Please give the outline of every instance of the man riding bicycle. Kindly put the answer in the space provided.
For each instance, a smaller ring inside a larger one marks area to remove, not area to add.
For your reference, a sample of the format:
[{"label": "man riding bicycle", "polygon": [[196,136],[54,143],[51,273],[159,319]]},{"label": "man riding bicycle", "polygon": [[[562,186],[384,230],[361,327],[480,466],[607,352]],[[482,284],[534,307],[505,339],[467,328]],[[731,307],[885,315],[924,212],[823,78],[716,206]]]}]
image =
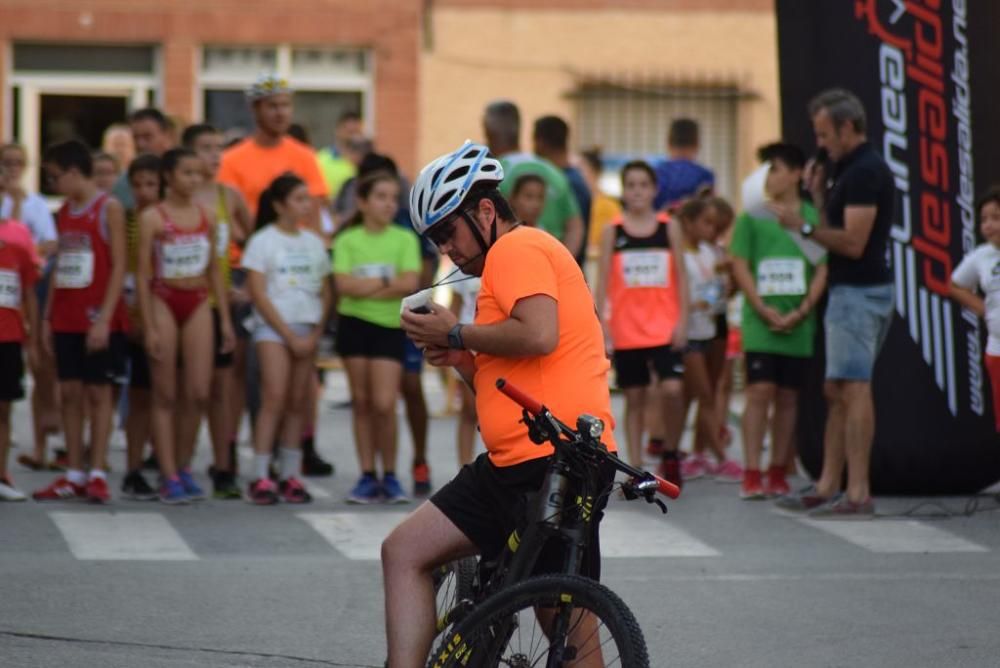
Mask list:
[{"label": "man riding bicycle", "polygon": [[[438,565],[480,553],[485,560],[497,556],[524,513],[526,494],[539,491],[553,447],[534,445],[521,421],[521,409],[496,389],[497,378],[505,378],[560,416],[595,415],[607,425],[603,441],[609,451],[616,451],[603,335],[591,293],[574,258],[559,241],[544,231],[519,225],[497,186],[504,180],[502,167],[483,145],[468,143],[424,167],[411,191],[410,210],[414,228],[428,238],[466,274],[482,277],[474,325],[460,325],[447,307],[431,303],[427,313],[403,312],[402,327],[434,366],[452,366],[475,391],[480,430],[487,450],[397,527],[382,545],[389,665],[393,668],[424,666],[435,634],[435,599],[431,573]],[[601,569],[596,521],[581,572],[597,580]],[[542,554],[539,571],[558,571],[562,566],[561,553],[548,550]],[[595,519],[600,520],[603,498],[595,508]],[[607,471],[606,480],[610,486],[614,471]]]}]

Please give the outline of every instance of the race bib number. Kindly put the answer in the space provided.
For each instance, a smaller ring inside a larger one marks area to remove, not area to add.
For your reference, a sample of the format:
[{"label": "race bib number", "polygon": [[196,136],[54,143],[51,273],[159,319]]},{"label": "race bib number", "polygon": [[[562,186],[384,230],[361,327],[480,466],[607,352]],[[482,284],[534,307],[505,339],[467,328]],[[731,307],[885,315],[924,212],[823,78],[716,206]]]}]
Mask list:
[{"label": "race bib number", "polygon": [[216,257],[223,258],[227,256],[229,243],[229,225],[226,223],[218,223],[216,226],[216,245],[215,247]]},{"label": "race bib number", "polygon": [[81,289],[90,286],[93,279],[94,267],[94,255],[92,251],[87,249],[59,251],[56,269],[56,287],[67,289]]},{"label": "race bib number", "polygon": [[125,275],[123,285],[122,294],[124,301],[129,309],[134,309],[137,305],[137,299],[136,278],[134,274],[129,273]]},{"label": "race bib number", "polygon": [[18,309],[21,305],[21,289],[20,276],[17,271],[7,270],[0,270],[0,308],[5,308]]},{"label": "race bib number", "polygon": [[385,264],[374,263],[355,266],[351,273],[355,276],[366,278],[381,278],[385,277],[391,279],[395,277],[395,265]]},{"label": "race bib number", "polygon": [[760,296],[798,296],[805,295],[807,291],[805,261],[799,258],[772,258],[761,261],[758,266],[757,273],[757,289]]},{"label": "race bib number", "polygon": [[161,244],[160,265],[160,275],[166,279],[179,279],[195,277],[203,274],[208,266],[209,260],[210,244],[207,237],[200,235],[194,235],[186,238],[179,238],[169,243]]},{"label": "race bib number", "polygon": [[627,287],[668,287],[670,283],[669,278],[669,261],[670,257],[667,251],[661,250],[628,250],[620,253],[624,282]]},{"label": "race bib number", "polygon": [[280,290],[297,289],[319,292],[319,285],[318,274],[316,263],[311,254],[304,252],[286,252],[279,255],[277,270],[277,285]]}]

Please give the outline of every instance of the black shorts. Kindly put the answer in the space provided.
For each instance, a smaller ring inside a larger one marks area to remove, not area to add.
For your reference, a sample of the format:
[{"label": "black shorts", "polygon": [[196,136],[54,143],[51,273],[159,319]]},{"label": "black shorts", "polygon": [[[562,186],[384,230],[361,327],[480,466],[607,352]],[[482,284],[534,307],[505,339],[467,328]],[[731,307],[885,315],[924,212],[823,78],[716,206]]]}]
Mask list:
[{"label": "black shorts", "polygon": [[221,352],[222,343],[221,322],[220,314],[218,309],[214,307],[211,309],[213,324],[214,358],[214,369],[230,368],[233,364],[233,351],[226,353]]},{"label": "black shorts", "polygon": [[151,377],[148,356],[144,346],[140,343],[135,341],[129,340],[127,345],[129,364],[129,387],[137,389],[151,389]]},{"label": "black shorts", "polygon": [[716,335],[713,340],[720,341],[728,341],[728,333],[729,327],[726,313],[716,315]]},{"label": "black shorts", "polygon": [[700,339],[698,340],[690,340],[687,342],[686,353],[705,353],[715,339]]},{"label": "black shorts", "polygon": [[809,358],[795,357],[778,354],[746,351],[745,360],[747,379],[747,384],[760,383],[773,383],[780,387],[797,390],[803,387],[807,375]]},{"label": "black shorts", "polygon": [[[251,331],[246,328],[244,324],[247,318],[252,315],[252,305],[250,302],[239,304],[230,302],[230,313],[235,336],[239,339],[247,340],[251,338]],[[246,270],[242,268],[232,268],[230,271],[230,278],[231,284],[235,287],[243,287],[246,281]]]},{"label": "black shorts", "polygon": [[81,381],[86,384],[124,384],[126,379],[127,341],[126,335],[121,332],[112,332],[109,337],[107,349],[89,353],[86,348],[86,333],[54,333],[53,337],[58,380],[63,381]]},{"label": "black shorts", "polygon": [[25,398],[24,383],[24,362],[21,342],[0,342],[0,401],[7,402],[16,401]]},{"label": "black shorts", "polygon": [[[472,463],[462,467],[456,477],[436,492],[430,500],[479,550],[484,560],[495,560],[501,553],[510,535],[524,520],[532,502],[543,483],[550,460],[549,456],[507,467],[498,467],[492,464],[487,453],[482,453]],[[595,501],[591,536],[582,564],[582,574],[596,580],[600,578],[599,524],[608,498],[602,492]],[[564,566],[564,546],[556,541],[543,549],[534,573],[561,572]],[[608,464],[601,473],[603,483],[610,486],[616,470]]]},{"label": "black shorts", "polygon": [[670,346],[661,346],[651,348],[616,350],[614,354],[614,364],[618,388],[629,388],[649,385],[651,381],[650,366],[654,370],[660,381],[683,378],[684,372],[683,355],[676,351]]},{"label": "black shorts", "polygon": [[383,327],[355,317],[341,315],[338,322],[336,344],[336,352],[342,357],[386,358],[403,363],[405,358],[405,333],[400,329]]}]

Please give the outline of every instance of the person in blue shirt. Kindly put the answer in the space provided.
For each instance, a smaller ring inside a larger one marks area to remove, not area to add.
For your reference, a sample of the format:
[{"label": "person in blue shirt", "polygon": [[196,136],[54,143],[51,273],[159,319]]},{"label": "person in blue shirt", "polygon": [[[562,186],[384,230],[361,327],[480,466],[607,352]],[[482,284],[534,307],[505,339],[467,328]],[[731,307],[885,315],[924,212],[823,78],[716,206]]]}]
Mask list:
[{"label": "person in blue shirt", "polygon": [[655,166],[658,184],[658,190],[654,203],[655,209],[670,211],[676,208],[686,199],[695,195],[712,194],[715,183],[715,177],[713,171],[696,161],[700,147],[699,127],[696,121],[686,118],[677,118],[672,121],[668,135],[668,159],[659,162]]},{"label": "person in blue shirt", "polygon": [[[551,115],[538,118],[535,122],[533,132],[534,154],[551,162],[564,173],[579,207],[584,228],[583,238],[586,240],[589,236],[592,196],[586,180],[581,171],[570,163],[568,147],[569,127],[565,120],[557,116]],[[583,243],[576,255],[576,260],[582,267],[586,258],[586,243]]]}]

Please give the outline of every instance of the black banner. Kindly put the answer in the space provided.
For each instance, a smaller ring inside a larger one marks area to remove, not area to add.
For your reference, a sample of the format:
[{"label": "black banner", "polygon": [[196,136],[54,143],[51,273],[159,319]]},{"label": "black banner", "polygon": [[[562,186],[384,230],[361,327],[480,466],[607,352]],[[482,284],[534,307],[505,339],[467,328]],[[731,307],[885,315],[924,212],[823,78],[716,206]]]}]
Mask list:
[{"label": "black banner", "polygon": [[[985,323],[947,299],[947,282],[959,259],[981,242],[974,200],[991,184],[1000,183],[1000,39],[1000,3],[974,0],[776,0],[784,138],[806,147],[816,146],[806,106],[810,97],[829,87],[844,87],[861,97],[868,115],[868,139],[878,148],[895,175],[898,196],[890,246],[895,278],[896,311],[891,331],[875,370],[876,432],[872,463],[872,482],[876,494],[971,493],[1000,480],[1000,437],[994,431],[990,387],[983,361],[986,337]],[[811,474],[819,474],[825,407],[821,398],[822,370],[818,371],[800,422],[800,454]]]}]

